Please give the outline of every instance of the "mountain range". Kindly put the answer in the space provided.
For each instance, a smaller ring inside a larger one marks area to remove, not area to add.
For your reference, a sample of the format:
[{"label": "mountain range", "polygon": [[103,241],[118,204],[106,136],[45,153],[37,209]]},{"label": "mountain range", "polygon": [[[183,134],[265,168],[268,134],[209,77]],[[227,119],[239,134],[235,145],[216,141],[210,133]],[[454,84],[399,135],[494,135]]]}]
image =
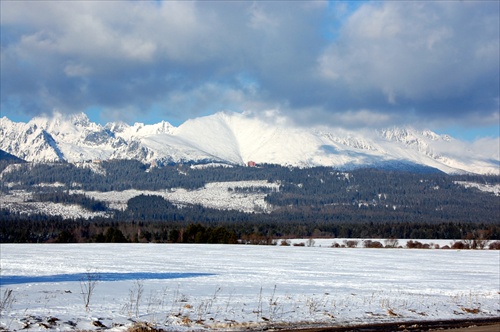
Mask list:
[{"label": "mountain range", "polygon": [[90,121],[84,113],[70,115],[56,114],[50,117],[42,116],[34,118],[26,123],[12,121],[5,117],[0,118],[0,149],[17,157],[32,162],[78,162],[114,159],[134,159],[155,165],[186,162],[201,163],[216,163],[244,165],[251,161],[257,163],[266,163],[304,167],[331,166],[340,169],[367,167],[423,169],[454,173],[499,174],[500,162],[499,139],[487,139],[472,143],[455,139],[447,135],[439,135],[429,130],[419,130],[407,127],[403,128],[394,127],[381,130],[356,129],[352,130],[325,126],[301,127],[282,121],[254,116],[250,113],[238,113],[220,112],[215,114],[189,120],[177,127],[165,121],[150,125],[139,123],[132,125],[119,122],[109,123],[103,126]]}]

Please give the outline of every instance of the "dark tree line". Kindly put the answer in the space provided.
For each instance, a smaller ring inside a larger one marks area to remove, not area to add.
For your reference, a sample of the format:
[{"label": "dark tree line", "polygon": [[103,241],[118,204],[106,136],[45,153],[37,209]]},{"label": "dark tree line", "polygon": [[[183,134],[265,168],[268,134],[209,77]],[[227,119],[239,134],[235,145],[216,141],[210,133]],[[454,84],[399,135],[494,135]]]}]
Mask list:
[{"label": "dark tree line", "polygon": [[[471,188],[462,187],[455,181],[468,181],[485,184],[500,184],[500,176],[468,175],[448,175],[437,172],[418,173],[369,169],[361,169],[345,172],[326,167],[308,168],[304,169],[271,165],[252,168],[244,167],[227,167],[196,169],[187,164],[170,165],[155,169],[136,161],[107,161],[92,166],[100,168],[98,173],[87,167],[78,167],[67,163],[45,164],[18,164],[14,170],[2,174],[3,191],[24,189],[33,193],[33,200],[80,205],[89,211],[108,211],[115,217],[86,220],[66,220],[34,213],[28,216],[1,209],[0,216],[2,231],[0,241],[5,242],[202,242],[217,243],[222,239],[225,243],[240,239],[253,243],[265,243],[276,237],[306,236],[426,238],[458,239],[478,230],[485,230],[491,239],[499,239],[500,197]],[[265,180],[281,184],[278,191],[263,187],[235,188],[234,192],[247,194],[267,193],[266,201],[276,208],[269,214],[217,210],[194,204],[177,206],[159,196],[140,195],[129,200],[125,211],[111,211],[105,203],[82,194],[71,194],[70,189],[106,191],[131,189],[146,190],[162,190],[180,187],[188,189],[196,189],[211,181]],[[57,183],[58,187],[46,186]]]},{"label": "dark tree line", "polygon": [[32,201],[43,202],[50,202],[68,204],[75,204],[79,205],[88,210],[93,212],[102,211],[107,211],[108,209],[106,203],[87,196],[83,194],[69,194],[64,191],[55,190],[57,191],[43,192],[35,192],[32,197]]},{"label": "dark tree line", "polygon": [[66,220],[59,217],[40,215],[22,215],[0,210],[0,243],[89,242],[123,242],[192,243],[233,243],[238,239],[248,243],[269,244],[276,238],[336,237],[341,238],[380,238],[439,239],[465,239],[471,234],[483,234],[485,239],[500,239],[500,224],[478,223],[445,222],[441,223],[412,222],[328,222],[313,220],[307,222],[299,221],[262,220],[254,219],[243,221],[213,221],[198,222],[191,220],[173,220],[169,221],[147,220],[118,221],[114,219],[96,218],[91,220],[77,219]]}]

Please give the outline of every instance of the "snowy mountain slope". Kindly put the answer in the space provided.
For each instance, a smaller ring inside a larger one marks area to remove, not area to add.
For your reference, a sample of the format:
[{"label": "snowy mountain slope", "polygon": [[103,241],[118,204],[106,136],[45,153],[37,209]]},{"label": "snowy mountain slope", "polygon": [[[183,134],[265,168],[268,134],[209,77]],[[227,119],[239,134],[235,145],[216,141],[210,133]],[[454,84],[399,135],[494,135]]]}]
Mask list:
[{"label": "snowy mountain slope", "polygon": [[136,123],[131,126],[124,123],[110,123],[104,126],[93,123],[83,113],[70,116],[57,114],[51,118],[37,117],[26,123],[15,123],[4,117],[0,119],[0,149],[26,160],[37,162],[64,161],[75,162],[98,159],[136,159],[146,163],[204,162],[211,161],[232,164],[245,164],[249,161],[306,167],[319,166],[332,166],[338,168],[393,165],[392,167],[431,167],[447,173],[465,172],[498,174],[500,169],[499,138],[472,143],[463,142],[444,135],[439,135],[428,130],[421,131],[410,128],[390,128],[382,130],[349,130],[324,126],[315,128],[295,127],[283,121],[270,121],[247,114],[221,112],[213,115],[192,119],[176,127],[165,121],[151,125]]},{"label": "snowy mountain slope", "polygon": [[91,159],[109,159],[117,147],[127,144],[121,138],[115,138],[112,132],[104,130],[100,125],[90,122],[86,115],[80,114],[67,117],[57,113],[53,118],[39,117],[33,118],[29,123],[14,123],[4,117],[0,119],[0,132],[2,136],[0,144],[3,150],[26,160],[39,162],[54,161],[79,161]]},{"label": "snowy mountain slope", "polygon": [[45,160],[59,160],[58,151],[54,149],[50,135],[44,130],[33,125],[22,123],[14,123],[4,117],[0,119],[0,133],[1,145],[0,149],[17,157],[26,160],[31,161],[40,159]]},{"label": "snowy mountain slope", "polygon": [[142,123],[135,123],[132,127],[124,123],[108,123],[104,128],[126,140],[130,140],[136,138],[138,138],[149,135],[162,134],[171,134],[175,131],[175,127],[174,127],[169,123],[165,121],[156,124],[150,125],[146,125]]}]

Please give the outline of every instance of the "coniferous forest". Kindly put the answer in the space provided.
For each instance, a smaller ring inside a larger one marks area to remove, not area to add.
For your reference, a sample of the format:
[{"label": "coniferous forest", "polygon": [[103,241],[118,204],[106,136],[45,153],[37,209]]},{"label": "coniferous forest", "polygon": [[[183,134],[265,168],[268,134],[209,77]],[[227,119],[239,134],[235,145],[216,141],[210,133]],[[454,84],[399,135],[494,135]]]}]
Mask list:
[{"label": "coniferous forest", "polygon": [[[37,212],[27,214],[0,207],[1,232],[0,242],[171,242],[194,243],[271,243],[274,238],[295,237],[386,238],[435,239],[458,239],[475,236],[500,239],[500,196],[460,184],[466,182],[484,185],[500,184],[500,177],[470,174],[448,175],[431,169],[407,170],[360,169],[342,172],[328,167],[298,168],[273,165],[193,168],[188,164],[178,164],[157,168],[131,160],[101,161],[97,167],[79,167],[68,163],[42,164],[22,163],[17,160],[0,160],[2,198],[14,191],[29,191],[33,201],[76,204],[89,211],[110,211],[110,217],[95,217],[91,219],[66,219]],[[279,184],[279,191],[268,187],[236,188],[237,192],[248,193],[257,192],[267,194],[265,201],[274,208],[270,213],[246,212],[209,208],[196,204],[174,204],[157,195],[140,195],[129,199],[124,210],[113,210],[108,205],[85,194],[70,192],[75,186],[84,191],[112,192],[131,189],[152,191],[180,188],[195,190],[213,182],[239,181],[262,180]]]}]

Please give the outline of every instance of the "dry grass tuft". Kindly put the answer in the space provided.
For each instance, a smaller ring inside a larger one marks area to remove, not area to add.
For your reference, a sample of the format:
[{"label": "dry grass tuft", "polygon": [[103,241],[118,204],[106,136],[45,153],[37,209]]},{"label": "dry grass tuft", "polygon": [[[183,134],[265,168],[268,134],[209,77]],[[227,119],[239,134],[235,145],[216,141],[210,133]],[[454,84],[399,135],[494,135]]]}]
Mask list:
[{"label": "dry grass tuft", "polygon": [[131,327],[126,331],[129,332],[165,332],[165,330],[157,328],[146,322],[137,322]]},{"label": "dry grass tuft", "polygon": [[477,314],[481,311],[480,310],[479,308],[468,308],[463,307],[461,308],[464,312],[468,313]]},{"label": "dry grass tuft", "polygon": [[387,312],[389,316],[398,317],[399,315],[392,310],[393,309],[388,309]]}]

